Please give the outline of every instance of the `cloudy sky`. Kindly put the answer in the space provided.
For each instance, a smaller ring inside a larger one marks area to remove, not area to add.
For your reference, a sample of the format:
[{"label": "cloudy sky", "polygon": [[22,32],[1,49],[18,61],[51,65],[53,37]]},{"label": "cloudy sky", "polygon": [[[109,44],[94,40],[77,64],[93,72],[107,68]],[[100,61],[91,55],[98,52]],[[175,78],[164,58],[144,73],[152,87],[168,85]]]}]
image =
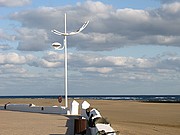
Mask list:
[{"label": "cloudy sky", "polygon": [[68,93],[71,95],[94,95],[98,94],[102,95],[153,94],[180,94],[180,0],[87,0],[0,0],[0,76],[0,95],[64,95],[64,51],[56,51],[50,46],[54,42],[58,42],[63,43],[63,38],[52,33],[51,30],[56,29],[60,31],[64,31],[64,13],[67,13],[67,32],[76,31],[85,21],[89,20],[90,22],[86,29],[81,33],[68,38]]}]

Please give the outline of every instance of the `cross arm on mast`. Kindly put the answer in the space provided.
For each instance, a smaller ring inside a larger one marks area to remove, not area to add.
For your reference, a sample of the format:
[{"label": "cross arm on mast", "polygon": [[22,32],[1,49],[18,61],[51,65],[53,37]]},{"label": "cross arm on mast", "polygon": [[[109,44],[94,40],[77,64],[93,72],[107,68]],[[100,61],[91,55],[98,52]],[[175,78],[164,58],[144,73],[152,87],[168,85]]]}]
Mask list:
[{"label": "cross arm on mast", "polygon": [[66,33],[64,33],[54,29],[55,30],[52,30],[50,31],[57,35],[67,36]]},{"label": "cross arm on mast", "polygon": [[84,23],[77,31],[68,33],[61,32],[57,30],[53,29],[55,30],[52,30],[53,33],[57,35],[67,36],[74,35],[79,33],[85,29],[89,23],[89,21],[88,21]]},{"label": "cross arm on mast", "polygon": [[89,21],[88,21],[84,23],[77,31],[68,33],[68,35],[74,35],[79,33],[85,29],[89,23]]}]

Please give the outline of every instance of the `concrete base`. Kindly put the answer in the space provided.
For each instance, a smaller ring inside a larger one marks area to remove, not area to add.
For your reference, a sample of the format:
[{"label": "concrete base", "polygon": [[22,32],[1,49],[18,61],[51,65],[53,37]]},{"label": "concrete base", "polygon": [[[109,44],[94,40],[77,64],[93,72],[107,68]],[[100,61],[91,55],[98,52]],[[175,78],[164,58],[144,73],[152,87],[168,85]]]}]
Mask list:
[{"label": "concrete base", "polygon": [[60,106],[61,107],[57,106],[36,106],[32,104],[5,104],[4,106],[0,106],[0,110],[7,110],[14,111],[29,112],[39,113],[54,114],[67,114],[68,109],[64,107]]}]

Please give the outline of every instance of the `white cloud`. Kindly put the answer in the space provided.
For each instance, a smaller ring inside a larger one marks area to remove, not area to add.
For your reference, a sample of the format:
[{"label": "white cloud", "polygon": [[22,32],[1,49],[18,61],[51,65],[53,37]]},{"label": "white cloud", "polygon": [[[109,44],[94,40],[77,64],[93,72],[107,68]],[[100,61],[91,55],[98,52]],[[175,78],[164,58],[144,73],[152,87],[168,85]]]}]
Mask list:
[{"label": "white cloud", "polygon": [[178,13],[180,12],[180,3],[178,2],[173,2],[175,3],[165,4],[162,6],[163,11],[171,13],[171,14]]},{"label": "white cloud", "polygon": [[112,6],[106,5],[101,2],[97,1],[96,2],[90,1],[86,1],[88,2],[81,4],[83,5],[79,4],[79,6],[80,8],[85,7],[85,9],[91,12],[91,13],[95,13],[99,15],[103,15],[101,14],[105,15],[105,13],[107,13],[112,10]]},{"label": "white cloud", "polygon": [[3,30],[5,29],[0,28],[0,40],[3,41],[7,41],[5,40],[10,41],[15,41],[15,35],[8,34],[7,31]]},{"label": "white cloud", "polygon": [[18,66],[10,64],[6,64],[4,65],[0,65],[0,71],[1,75],[4,74],[23,74],[27,72],[28,71],[20,66]]},{"label": "white cloud", "polygon": [[12,49],[12,47],[8,45],[2,44],[1,46],[0,44],[0,49],[3,50],[8,50]]},{"label": "white cloud", "polygon": [[[82,79],[84,83],[93,82],[103,82],[108,84],[112,82],[117,86],[123,83],[132,82],[142,83],[151,82],[157,82],[161,80],[172,80],[176,81],[180,79],[180,73],[179,75],[180,67],[180,57],[176,55],[172,55],[166,54],[159,56],[151,58],[139,58],[116,56],[108,56],[100,55],[93,53],[69,53],[68,60],[69,78],[70,84],[74,86],[77,81],[78,83]],[[15,78],[20,81],[25,81],[27,85],[32,83],[34,85],[33,79],[40,83],[43,77],[50,79],[45,80],[50,82],[53,80],[57,80],[57,78],[63,81],[63,74],[57,74],[53,71],[57,71],[59,72],[64,69],[64,64],[63,55],[58,52],[52,51],[48,51],[42,56],[36,56],[32,54],[27,54],[21,55],[13,52],[9,53],[1,53],[0,58],[0,69],[1,77],[8,78],[8,77]]]},{"label": "white cloud", "polygon": [[55,68],[61,66],[59,65],[64,65],[60,62],[50,62],[46,60],[42,59],[40,62],[41,66],[47,68]]},{"label": "white cloud", "polygon": [[48,51],[48,53],[47,51],[43,57],[43,59],[44,59],[51,62],[55,62],[64,60],[64,56],[63,52],[61,53],[60,53],[56,51],[57,52],[53,51]]},{"label": "white cloud", "polygon": [[[82,76],[86,76],[90,73],[92,74],[89,76],[94,76],[104,78],[108,77],[112,79],[119,78],[132,80],[133,78],[142,80],[150,79],[155,80],[159,78],[161,79],[166,78],[176,78],[176,79],[180,77],[179,73],[180,69],[180,58],[175,55],[165,55],[159,56],[152,58],[135,58],[131,57],[113,56],[106,56],[95,54],[90,54],[86,53],[78,54],[69,53],[68,59],[68,63],[70,71],[68,72],[76,72]],[[46,53],[42,57],[38,57],[31,54],[22,55],[13,52],[9,53],[0,53],[0,69],[2,74],[13,72],[24,73],[28,70],[20,66],[26,65],[30,67],[39,68],[50,69],[55,68],[59,70],[64,68],[64,59],[63,55],[58,52],[50,51]],[[175,72],[177,72],[175,77],[174,74]],[[17,66],[19,68],[13,68]]]},{"label": "white cloud", "polygon": [[104,74],[107,73],[111,72],[112,70],[112,68],[102,67],[103,68],[89,67],[87,68],[82,68],[82,71],[89,72],[94,72],[103,73],[101,74],[105,73]]},{"label": "white cloud", "polygon": [[26,51],[41,51],[46,49],[49,48],[48,39],[48,37],[46,31],[42,29],[34,29],[22,28],[17,31],[18,33],[18,37],[17,35],[16,39],[19,40],[19,45],[17,49],[19,50]]},{"label": "white cloud", "polygon": [[4,7],[13,7],[26,5],[31,3],[31,0],[0,0],[0,8],[1,6]]},{"label": "white cloud", "polygon": [[[89,54],[85,53],[87,54],[71,54],[69,57],[69,69],[77,71],[82,74],[80,75],[87,76],[92,76],[96,77],[109,78],[113,79],[118,80],[121,78],[123,80],[128,80],[128,79],[132,80],[133,78],[139,80],[152,80],[150,81],[160,80],[164,78],[175,78],[177,79],[179,75],[180,65],[179,61],[179,57],[176,56],[164,55],[151,58],[135,58],[131,57],[111,56],[105,56],[93,54]],[[169,71],[170,74],[166,73],[162,72],[163,71]],[[173,73],[177,72],[177,76],[175,77]]]},{"label": "white cloud", "polygon": [[122,9],[115,9],[111,6],[105,4],[101,2],[87,1],[87,2],[77,4],[76,6],[58,7],[41,7],[36,9],[18,12],[11,15],[11,19],[19,21],[22,25],[23,28],[17,31],[19,35],[18,36],[19,44],[18,49],[20,50],[33,51],[47,50],[49,47],[47,44],[53,43],[51,42],[62,40],[62,37],[57,36],[52,34],[50,30],[55,28],[61,31],[64,29],[62,23],[64,23],[64,10],[67,11],[68,26],[68,31],[72,31],[76,29],[81,25],[84,20],[91,20],[88,26],[82,33],[72,37],[68,39],[70,45],[69,47],[74,47],[80,50],[100,51],[107,50],[113,50],[124,46],[135,45],[143,45],[147,44],[154,45],[179,46],[180,27],[179,26],[180,22],[179,17],[179,2],[169,3],[163,4],[160,8],[148,10],[140,10],[128,8]]},{"label": "white cloud", "polygon": [[[117,10],[114,14],[116,18],[117,16],[117,20],[119,17],[119,20],[127,20],[125,21],[129,20],[130,21],[134,20],[133,23],[137,23],[148,22],[150,18],[149,19],[150,15],[149,12],[144,10],[140,10],[128,8],[124,8],[126,9],[117,9]],[[133,22],[129,22],[131,23]]]},{"label": "white cloud", "polygon": [[26,62],[26,58],[23,56],[18,55],[20,54],[14,53],[8,53],[6,54],[0,53],[0,64],[24,64]]}]

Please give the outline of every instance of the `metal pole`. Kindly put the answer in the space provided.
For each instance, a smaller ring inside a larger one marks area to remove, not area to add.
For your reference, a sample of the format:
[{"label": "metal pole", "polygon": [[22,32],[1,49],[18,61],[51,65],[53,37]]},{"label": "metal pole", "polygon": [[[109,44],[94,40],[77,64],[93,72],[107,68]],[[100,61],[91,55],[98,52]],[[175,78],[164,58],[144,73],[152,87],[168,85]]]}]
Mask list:
[{"label": "metal pole", "polygon": [[67,109],[68,105],[68,98],[67,93],[68,95],[67,91],[68,87],[68,57],[67,52],[68,54],[67,49],[67,36],[75,35],[79,33],[86,28],[89,23],[89,21],[85,22],[79,29],[73,32],[67,33],[66,28],[67,23],[66,19],[67,21],[66,16],[66,12],[65,15],[65,19],[64,24],[65,28],[65,32],[61,32],[57,30],[53,29],[55,30],[52,30],[53,33],[61,36],[64,36],[64,46],[62,47],[60,43],[56,42],[51,45],[56,49],[54,50],[60,50],[64,49],[64,67],[65,69],[64,74],[65,78],[64,76],[64,81],[65,97],[65,106]]},{"label": "metal pole", "polygon": [[[67,59],[67,37],[65,34],[64,39],[64,47],[65,55],[64,59],[65,63],[65,79],[64,77],[65,81],[64,79],[65,87],[65,107],[68,107],[68,99],[67,95],[68,83],[68,67],[67,62],[68,64]],[[66,19],[66,12],[65,14],[65,33],[67,33],[66,30],[66,22],[67,24]]]}]

